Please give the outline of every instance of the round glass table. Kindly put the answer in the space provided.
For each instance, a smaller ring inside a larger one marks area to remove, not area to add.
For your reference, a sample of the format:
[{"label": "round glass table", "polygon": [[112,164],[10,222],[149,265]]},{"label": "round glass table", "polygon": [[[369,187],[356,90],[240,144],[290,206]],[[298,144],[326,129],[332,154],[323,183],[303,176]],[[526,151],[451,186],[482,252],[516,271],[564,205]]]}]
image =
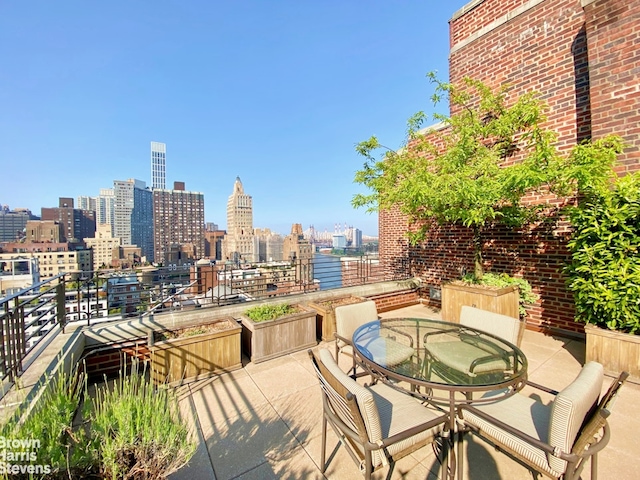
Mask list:
[{"label": "round glass table", "polygon": [[[368,373],[429,402],[449,412],[449,443],[452,447],[457,408],[464,404],[494,401],[502,396],[507,397],[523,388],[527,379],[527,360],[522,351],[516,346],[498,336],[459,324],[420,318],[393,318],[373,321],[362,325],[354,333],[352,340],[357,363]],[[449,478],[455,477],[455,453],[451,447],[449,451]],[[412,355],[402,354],[409,348]],[[493,394],[483,396],[487,391]]]}]

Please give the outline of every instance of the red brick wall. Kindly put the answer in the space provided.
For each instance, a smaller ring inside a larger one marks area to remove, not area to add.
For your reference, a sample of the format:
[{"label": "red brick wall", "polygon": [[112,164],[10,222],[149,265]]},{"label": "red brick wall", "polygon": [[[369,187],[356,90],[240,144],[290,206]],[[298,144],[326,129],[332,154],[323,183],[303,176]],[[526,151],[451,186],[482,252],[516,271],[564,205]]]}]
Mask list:
[{"label": "red brick wall", "polygon": [[612,133],[621,134],[627,145],[620,163],[619,173],[623,173],[640,170],[640,0],[597,0],[585,7],[585,13],[590,74],[590,86],[592,117],[592,131],[595,139]]},{"label": "red brick wall", "polygon": [[138,359],[141,363],[139,368],[143,368],[142,362],[147,362],[150,358],[150,351],[145,342],[127,346],[117,345],[106,348],[101,348],[88,355],[85,362],[86,366],[86,372],[89,378],[101,378],[104,376],[111,377],[116,375],[125,367],[129,372],[134,358]]},{"label": "red brick wall", "polygon": [[[621,159],[621,171],[640,169],[640,96],[638,40],[640,29],[640,0],[597,0],[583,9],[580,0],[545,0],[502,23],[504,16],[529,2],[523,0],[486,0],[463,8],[463,13],[450,21],[450,82],[457,83],[466,76],[481,80],[495,87],[507,83],[514,95],[537,90],[549,107],[547,125],[558,133],[558,147],[565,151],[584,139],[612,133],[622,134],[629,145]],[[573,322],[574,308],[572,295],[566,290],[562,267],[568,259],[566,245],[568,230],[566,222],[535,226],[521,231],[511,231],[501,228],[487,233],[484,248],[485,269],[525,277],[542,299],[528,311],[529,328],[545,329],[549,327],[581,332],[582,326]],[[413,275],[421,277],[427,286],[440,286],[441,282],[456,278],[462,273],[473,269],[473,251],[470,232],[465,228],[433,227],[424,244],[410,248],[405,235],[409,227],[406,218],[397,211],[382,211],[379,216],[379,228],[381,260],[389,272],[408,262]],[[531,197],[531,201],[548,200]]]},{"label": "red brick wall", "polygon": [[394,292],[386,294],[380,294],[367,297],[368,300],[373,300],[376,304],[377,312],[383,312],[393,310],[407,306],[419,304],[419,297],[416,289],[407,289],[406,291],[398,292]]}]

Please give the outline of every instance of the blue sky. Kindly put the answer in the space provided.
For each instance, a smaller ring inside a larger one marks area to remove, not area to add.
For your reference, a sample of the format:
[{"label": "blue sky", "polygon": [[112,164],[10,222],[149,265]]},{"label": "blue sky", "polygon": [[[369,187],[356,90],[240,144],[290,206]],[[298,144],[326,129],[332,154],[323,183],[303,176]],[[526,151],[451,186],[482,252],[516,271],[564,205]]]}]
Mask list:
[{"label": "blue sky", "polygon": [[407,118],[421,109],[432,113],[431,88],[424,74],[435,69],[442,80],[448,79],[448,20],[466,1],[431,2],[426,0],[362,1],[276,1],[124,1],[96,2],[60,0],[0,3],[0,204],[29,208],[39,216],[41,207],[57,206],[59,197],[96,196],[116,180],[135,178],[150,183],[150,141],[167,143],[167,187],[184,180],[187,190],[205,193],[205,219],[226,227],[226,203],[237,175],[254,200],[254,226],[288,234],[292,222],[332,232],[335,223],[354,225],[368,235],[377,235],[377,216],[350,207],[351,196],[363,189],[352,181],[362,162],[353,145],[375,134],[384,145],[397,149],[403,141]]}]

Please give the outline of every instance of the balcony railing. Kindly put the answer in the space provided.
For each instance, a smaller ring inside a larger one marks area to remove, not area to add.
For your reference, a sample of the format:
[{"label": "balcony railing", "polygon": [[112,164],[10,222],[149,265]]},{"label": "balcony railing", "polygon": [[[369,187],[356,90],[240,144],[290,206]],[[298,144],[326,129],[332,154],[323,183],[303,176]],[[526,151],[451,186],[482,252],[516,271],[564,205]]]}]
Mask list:
[{"label": "balcony railing", "polygon": [[15,294],[0,299],[0,382],[13,382],[22,372],[24,359],[53,328],[63,328],[71,322],[84,322],[88,325],[132,317],[143,317],[156,313],[222,306],[290,295],[380,282],[386,280],[401,280],[409,278],[409,272],[394,273],[393,279],[383,272],[376,255],[345,257],[317,254],[312,258],[253,265],[233,265],[188,264],[157,268],[147,267],[125,271],[105,271],[66,273],[29,287]]}]

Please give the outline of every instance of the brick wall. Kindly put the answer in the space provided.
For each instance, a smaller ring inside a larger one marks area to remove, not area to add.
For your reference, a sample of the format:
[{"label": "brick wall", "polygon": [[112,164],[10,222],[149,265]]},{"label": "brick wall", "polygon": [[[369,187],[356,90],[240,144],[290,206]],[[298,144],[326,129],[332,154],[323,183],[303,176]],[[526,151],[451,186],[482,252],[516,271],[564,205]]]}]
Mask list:
[{"label": "brick wall", "polygon": [[118,375],[121,370],[126,367],[129,372],[134,359],[140,360],[140,367],[143,368],[143,362],[147,362],[150,358],[150,352],[145,341],[130,345],[115,345],[108,347],[99,349],[87,356],[85,362],[87,375],[91,379],[100,379],[104,376],[111,377]]},{"label": "brick wall", "polygon": [[590,89],[593,136],[597,138],[613,133],[621,134],[627,145],[620,163],[619,173],[623,173],[640,170],[640,0],[597,0],[584,7],[585,14],[590,75]]},{"label": "brick wall", "polygon": [[367,297],[367,300],[373,300],[376,304],[377,311],[381,313],[382,312],[393,310],[407,306],[415,305],[419,303],[418,291],[415,289],[409,289],[399,292],[395,292],[384,294],[375,295]]},{"label": "brick wall", "polygon": [[[580,141],[614,132],[623,135],[628,145],[621,159],[620,172],[640,169],[640,59],[637,44],[640,33],[640,0],[594,0],[583,8],[579,0],[486,0],[470,2],[450,20],[450,82],[457,83],[465,76],[479,79],[495,87],[506,83],[510,85],[514,96],[537,90],[548,105],[547,126],[558,133],[558,147],[566,151]],[[542,297],[538,304],[529,309],[528,327],[543,330],[550,327],[580,332],[582,327],[574,322],[574,305],[572,296],[566,289],[562,268],[568,258],[566,244],[569,228],[562,219],[555,218],[550,222],[515,231],[499,228],[485,234],[484,255],[485,269],[525,277]],[[425,242],[415,248],[408,245],[405,233],[412,227],[398,210],[380,211],[379,226],[381,260],[390,275],[401,265],[409,263],[412,275],[421,277],[427,286],[436,286],[473,270],[473,250],[470,231],[464,228],[432,226]],[[554,198],[531,198],[527,201],[558,203]]]}]

